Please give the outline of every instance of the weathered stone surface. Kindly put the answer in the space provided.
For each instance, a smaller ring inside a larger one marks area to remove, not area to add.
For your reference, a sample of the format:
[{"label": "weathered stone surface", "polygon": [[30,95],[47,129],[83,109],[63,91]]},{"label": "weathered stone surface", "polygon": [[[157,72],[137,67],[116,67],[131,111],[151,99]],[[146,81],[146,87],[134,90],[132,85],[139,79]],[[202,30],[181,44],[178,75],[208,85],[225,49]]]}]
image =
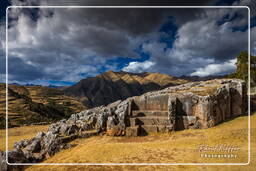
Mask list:
[{"label": "weathered stone surface", "polygon": [[119,125],[116,125],[108,129],[107,130],[106,134],[110,136],[124,136],[125,134],[125,128],[123,128],[123,127]]},{"label": "weathered stone surface", "polygon": [[184,116],[182,117],[184,125],[184,129],[190,129],[188,128],[198,129],[199,128],[199,124],[197,122],[198,120],[196,116]]},{"label": "weathered stone surface", "polygon": [[106,128],[108,116],[112,115],[111,114],[111,111],[107,108],[105,108],[101,110],[98,115],[97,120],[96,127],[98,131],[106,131]]},{"label": "weathered stone surface", "polygon": [[177,109],[177,101],[176,97],[172,98],[174,97],[169,96],[168,103],[168,113],[169,125],[168,127],[169,131],[175,130],[176,115]]},{"label": "weathered stone surface", "polygon": [[107,130],[111,129],[111,128],[115,127],[118,122],[116,118],[114,117],[116,116],[109,116],[107,120]]},{"label": "weathered stone surface", "polygon": [[1,151],[0,152],[0,171],[7,171],[6,155],[5,152]]},{"label": "weathered stone surface", "polygon": [[116,111],[115,109],[115,114],[116,114],[120,125],[124,126],[126,125],[125,121],[127,117],[129,114],[129,107],[131,104],[130,100],[128,99],[118,104]]},{"label": "weathered stone surface", "polygon": [[139,136],[140,134],[139,130],[140,132],[140,127],[139,126],[135,126],[133,127],[127,127],[126,130],[126,136]]},{"label": "weathered stone surface", "polygon": [[34,139],[31,143],[30,145],[29,143],[28,147],[27,145],[25,149],[27,151],[33,152],[31,153],[39,152],[41,149],[40,139]]},{"label": "weathered stone surface", "polygon": [[61,124],[60,131],[59,130],[60,134],[67,135],[68,136],[76,133],[77,131],[78,133],[79,127],[77,125],[73,124],[63,124],[62,126]]},{"label": "weathered stone surface", "polygon": [[29,144],[29,140],[22,140],[18,142],[15,142],[14,145],[14,149],[20,149],[25,147]]},{"label": "weathered stone surface", "polygon": [[56,122],[58,123],[51,124],[48,129],[48,132],[53,132],[51,133],[55,134],[59,133],[60,127],[60,122]]},{"label": "weathered stone surface", "polygon": [[133,126],[140,125],[146,128],[146,130],[155,132],[160,131],[154,125],[159,124],[156,119],[152,122],[146,122],[146,120],[140,123],[141,117],[150,117],[152,114],[161,116],[163,112],[168,112],[169,123],[161,123],[169,130],[179,130],[193,128],[191,129],[208,128],[225,121],[233,117],[243,114],[245,110],[245,104],[246,90],[244,81],[237,79],[221,79],[219,80],[214,80],[189,83],[173,87],[169,87],[160,91],[150,92],[137,97],[131,98],[131,110],[132,117],[128,125]]},{"label": "weathered stone surface", "polygon": [[[8,154],[8,163],[24,163],[29,162],[29,161],[21,150],[11,150],[13,151],[9,151]],[[22,166],[18,166],[17,164],[17,166],[13,165],[7,165],[7,169],[8,171],[11,170],[21,170],[22,168]],[[5,157],[2,158],[5,160]],[[5,153],[4,155],[6,155]]]},{"label": "weathered stone surface", "polygon": [[[236,79],[222,79],[220,80],[213,80],[202,82],[195,82],[173,87],[169,87],[163,90],[146,93],[140,96],[132,97],[122,101],[118,101],[105,106],[100,106],[74,114],[68,119],[64,119],[50,125],[46,133],[40,132],[33,138],[29,140],[23,140],[14,144],[14,149],[8,153],[8,161],[17,163],[38,162],[43,160],[53,155],[62,149],[69,148],[68,142],[76,138],[82,137],[87,138],[93,135],[106,133],[111,136],[131,136],[146,135],[151,132],[167,132],[175,130],[188,129],[208,128],[234,117],[242,114],[245,110],[246,89],[244,81]],[[5,155],[1,152],[0,159],[0,167],[6,168],[4,160]],[[96,133],[86,133],[83,131],[96,130]]]}]

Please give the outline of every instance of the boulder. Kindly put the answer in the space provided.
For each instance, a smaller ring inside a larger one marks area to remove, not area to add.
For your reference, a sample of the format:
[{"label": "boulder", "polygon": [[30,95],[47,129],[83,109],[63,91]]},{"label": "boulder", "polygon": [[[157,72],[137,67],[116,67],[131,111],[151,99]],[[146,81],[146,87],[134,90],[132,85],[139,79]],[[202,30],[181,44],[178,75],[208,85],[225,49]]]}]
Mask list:
[{"label": "boulder", "polygon": [[108,128],[106,134],[110,136],[124,136],[125,134],[125,128],[119,125],[115,125],[110,128]]},{"label": "boulder", "polygon": [[51,124],[48,129],[48,132],[52,132],[54,134],[58,134],[61,126],[60,125],[58,122],[57,123]]},{"label": "boulder", "polygon": [[115,112],[114,112],[118,119],[119,125],[124,126],[125,128],[126,122],[127,121],[125,121],[128,115],[129,115],[128,112],[130,104],[131,103],[130,100],[126,100],[118,104],[118,106],[116,108]]},{"label": "boulder", "polygon": [[42,139],[46,134],[44,132],[41,132],[37,133],[37,134],[35,138],[38,139]]},{"label": "boulder", "polygon": [[60,126],[59,133],[63,135],[70,136],[68,135],[74,134],[79,131],[79,127],[75,124],[65,124],[67,123],[63,124]]},{"label": "boulder", "polygon": [[22,140],[18,142],[15,142],[14,145],[14,149],[21,149],[25,147],[29,144],[29,140]]},{"label": "boulder", "polygon": [[8,162],[11,163],[28,163],[29,161],[21,150],[11,150],[13,151],[9,151],[8,154]]},{"label": "boulder", "polygon": [[109,116],[107,120],[107,130],[108,130],[114,127],[115,125],[116,127],[117,122],[118,122],[116,118],[114,117],[116,116]]},{"label": "boulder", "polygon": [[2,151],[0,151],[0,171],[7,171],[6,155],[6,153]]},{"label": "boulder", "polygon": [[139,126],[135,126],[133,127],[127,127],[125,131],[125,135],[130,137],[139,136],[140,134],[140,127]]},{"label": "boulder", "polygon": [[40,139],[34,138],[36,139],[33,139],[30,143],[30,144],[25,147],[25,150],[32,153],[40,152],[41,148],[41,144]]},{"label": "boulder", "polygon": [[67,132],[69,128],[68,124],[64,123],[65,124],[60,125],[59,133],[63,135],[65,135]]},{"label": "boulder", "polygon": [[112,115],[111,114],[111,110],[108,108],[102,108],[104,109],[100,110],[97,118],[96,128],[99,132],[106,131],[106,128],[108,116]]},{"label": "boulder", "polygon": [[76,133],[76,131],[77,133],[79,129],[77,125],[73,124],[69,126],[67,131],[65,135],[71,135]]}]

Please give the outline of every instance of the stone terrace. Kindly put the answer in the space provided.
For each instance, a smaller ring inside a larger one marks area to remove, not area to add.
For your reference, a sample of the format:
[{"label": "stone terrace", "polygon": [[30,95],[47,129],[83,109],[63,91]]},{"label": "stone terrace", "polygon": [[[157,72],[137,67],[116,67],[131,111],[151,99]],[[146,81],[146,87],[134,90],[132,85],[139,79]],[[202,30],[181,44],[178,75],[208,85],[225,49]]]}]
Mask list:
[{"label": "stone terrace", "polygon": [[[151,132],[166,132],[185,129],[199,129],[208,128],[225,121],[246,113],[246,85],[244,81],[236,79],[220,79],[201,82],[193,82],[173,87],[169,87],[160,91],[150,92],[142,95],[129,98],[123,101],[119,100],[106,106],[102,106],[87,110],[74,114],[68,119],[64,119],[51,125],[46,133],[41,132],[35,137],[29,140],[22,140],[14,144],[14,150],[8,152],[8,161],[11,163],[35,163],[45,160],[59,151],[66,148],[70,148],[68,142],[76,138],[87,138],[91,136],[105,134],[113,136],[133,136],[146,135]],[[2,170],[19,169],[19,166],[7,166],[6,161],[6,152],[0,152],[0,168],[5,168]]]},{"label": "stone terrace", "polygon": [[173,130],[179,130],[191,128],[209,128],[224,121],[242,114],[245,112],[245,99],[246,91],[245,82],[240,80],[222,79],[220,80],[213,80],[202,82],[195,82],[173,87],[170,87],[160,91],[150,92],[140,96],[131,98],[130,109],[129,107],[127,125],[126,134],[132,136],[141,135],[145,135],[150,132],[167,132]]}]

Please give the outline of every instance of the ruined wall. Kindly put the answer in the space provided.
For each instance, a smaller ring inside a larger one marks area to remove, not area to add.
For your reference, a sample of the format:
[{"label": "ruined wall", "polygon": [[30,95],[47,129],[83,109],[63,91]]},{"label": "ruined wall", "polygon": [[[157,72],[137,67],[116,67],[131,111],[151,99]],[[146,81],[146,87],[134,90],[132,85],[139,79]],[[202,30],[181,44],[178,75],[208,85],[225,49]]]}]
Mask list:
[{"label": "ruined wall", "polygon": [[226,81],[220,82],[221,84],[214,93],[208,95],[202,96],[194,94],[190,94],[181,96],[182,97],[177,99],[182,107],[177,106],[177,111],[176,115],[183,117],[178,117],[176,123],[177,130],[184,129],[191,127],[202,128],[208,128],[225,121],[233,117],[240,116],[238,115],[244,114],[246,105],[245,101],[246,97],[246,91],[245,82],[236,80],[234,81]]},{"label": "ruined wall", "polygon": [[[129,98],[123,101],[119,100],[106,106],[102,106],[87,110],[74,114],[68,119],[64,119],[51,125],[46,133],[40,133],[35,137],[29,140],[25,140],[15,143],[14,150],[10,151],[8,157],[8,162],[31,163],[41,161],[54,154],[60,150],[69,147],[68,141],[81,137],[85,138],[91,136],[103,133],[113,136],[119,136],[128,135],[135,136],[140,135],[141,131],[156,132],[161,132],[193,128],[208,128],[227,120],[245,113],[246,107],[246,87],[244,81],[236,79],[221,79],[202,82],[197,82],[185,84],[179,86],[171,87],[158,91],[152,92],[136,97]],[[0,163],[5,160],[5,153],[0,152]],[[141,112],[145,112],[143,116],[135,116]],[[89,130],[94,130],[94,132],[86,132]],[[8,167],[5,162],[5,165],[0,167]],[[134,121],[132,125],[129,121]]]},{"label": "ruined wall", "polygon": [[157,95],[147,96],[147,95],[134,98],[133,101],[133,105],[132,110],[154,110],[159,111],[157,110],[163,111],[167,111],[168,109],[168,101],[169,95],[165,94],[163,95],[159,94],[161,95]]},{"label": "ruined wall", "polygon": [[208,128],[218,124],[227,120],[233,117],[243,114],[245,111],[245,107],[246,91],[245,82],[241,80],[221,79],[223,80],[213,80],[204,82],[200,82],[190,83],[178,86],[172,87],[159,91],[144,94],[144,95],[132,98],[131,107],[131,114],[136,112],[132,111],[148,111],[155,112],[155,116],[157,116],[159,111],[168,111],[169,123],[168,127],[172,130],[179,130],[193,128]]},{"label": "ruined wall", "polygon": [[230,91],[231,95],[230,99],[231,103],[231,116],[237,116],[241,114],[241,113],[245,113],[246,105],[247,107],[246,100],[246,87],[245,82],[231,82],[230,85]]}]

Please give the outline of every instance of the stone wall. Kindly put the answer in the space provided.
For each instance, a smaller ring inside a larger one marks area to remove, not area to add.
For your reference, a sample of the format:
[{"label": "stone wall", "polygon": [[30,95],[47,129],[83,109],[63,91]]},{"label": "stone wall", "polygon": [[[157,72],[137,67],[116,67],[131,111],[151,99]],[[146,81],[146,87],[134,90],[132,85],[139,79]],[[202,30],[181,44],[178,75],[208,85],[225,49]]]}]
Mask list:
[{"label": "stone wall", "polygon": [[[202,82],[195,82],[167,88],[159,91],[150,92],[139,96],[129,98],[123,101],[119,100],[106,106],[102,106],[87,110],[74,114],[68,119],[64,119],[51,125],[46,133],[42,132],[35,137],[29,140],[23,140],[14,144],[14,150],[8,152],[8,161],[15,163],[28,163],[39,162],[47,158],[62,149],[69,148],[68,142],[78,137],[86,138],[95,135],[105,133],[112,136],[124,136],[122,135],[135,136],[149,132],[163,132],[176,130],[189,129],[209,128],[234,117],[245,114],[246,106],[246,89],[244,81],[236,79],[221,79]],[[0,167],[7,169],[5,161],[5,152],[0,152]],[[94,130],[94,132],[86,132],[90,130]]]},{"label": "stone wall", "polygon": [[147,96],[141,96],[133,98],[132,110],[154,110],[167,111],[168,109],[168,101],[169,95],[161,95],[155,94],[157,95]]},{"label": "stone wall", "polygon": [[[132,104],[131,110],[132,108],[131,114],[139,112],[132,112],[133,111],[140,111],[145,113],[144,117],[150,116],[148,111],[155,112],[156,113],[160,111],[168,111],[169,123],[168,127],[172,130],[179,130],[193,128],[208,128],[218,124],[227,120],[245,113],[246,105],[246,89],[245,82],[241,80],[235,79],[223,79],[219,80],[214,80],[202,82],[195,82],[173,87],[170,87],[160,91],[150,92],[138,97],[131,98],[132,101],[131,106]],[[144,119],[140,117],[142,116],[137,116],[138,119]]]}]

